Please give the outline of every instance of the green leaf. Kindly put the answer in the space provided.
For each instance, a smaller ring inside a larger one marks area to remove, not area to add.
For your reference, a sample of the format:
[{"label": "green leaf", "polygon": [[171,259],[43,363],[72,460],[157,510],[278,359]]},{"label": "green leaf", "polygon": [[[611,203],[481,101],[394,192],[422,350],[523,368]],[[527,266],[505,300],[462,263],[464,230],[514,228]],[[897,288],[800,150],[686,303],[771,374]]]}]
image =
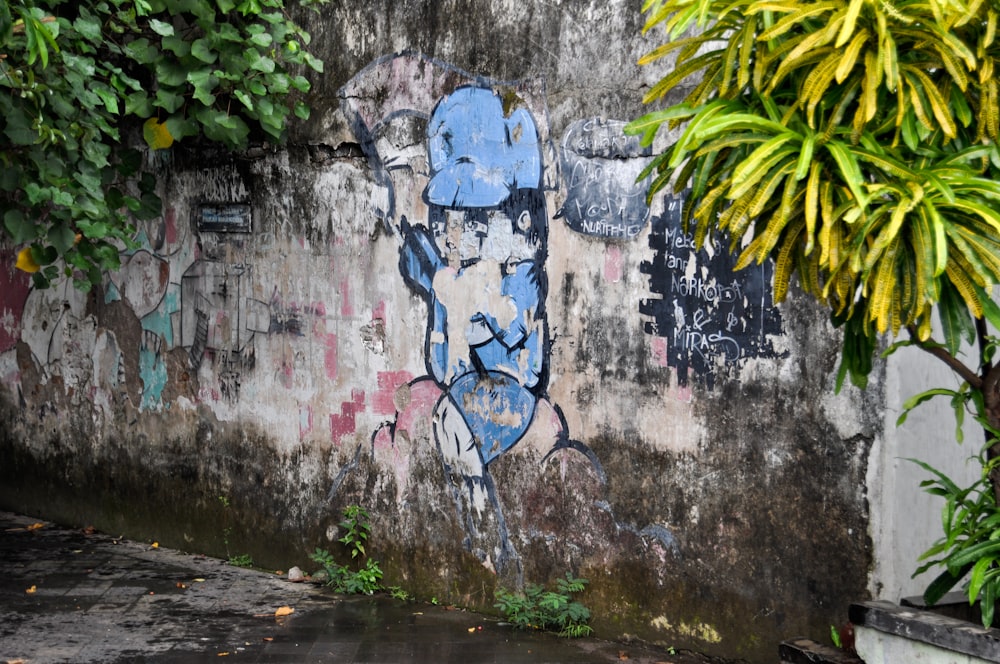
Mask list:
[{"label": "green leaf", "polygon": [[156,100],[153,105],[163,109],[170,113],[177,111],[184,104],[184,98],[181,94],[176,94],[167,88],[159,88],[156,93]]},{"label": "green leaf", "polygon": [[81,15],[73,21],[73,28],[85,39],[92,41],[96,41],[100,39],[102,35],[101,24],[100,20],[88,12],[85,14],[81,10]]},{"label": "green leaf", "polygon": [[306,63],[310,68],[319,73],[323,73],[324,69],[323,61],[316,58],[309,53],[304,51],[303,56]]},{"label": "green leaf", "polygon": [[244,52],[244,59],[251,69],[269,74],[275,70],[275,63],[271,58],[264,56],[258,51],[254,49],[246,49]]},{"label": "green leaf", "polygon": [[263,48],[267,48],[271,46],[273,39],[269,33],[265,32],[260,32],[260,33],[251,35],[250,39],[248,41],[256,46]]},{"label": "green leaf", "polygon": [[244,90],[238,89],[233,90],[233,96],[239,101],[250,111],[254,111],[254,106],[252,98]]},{"label": "green leaf", "polygon": [[936,396],[954,396],[958,393],[953,390],[942,388],[934,388],[920,393],[911,397],[904,402],[902,406],[903,412],[897,420],[896,425],[899,426],[904,422],[909,413],[917,406],[927,401]]},{"label": "green leaf", "polygon": [[60,254],[66,253],[73,245],[75,241],[75,233],[70,227],[63,225],[57,225],[50,228],[47,235],[47,239]]},{"label": "green leaf", "polygon": [[165,51],[169,51],[181,58],[188,56],[191,52],[192,46],[191,42],[178,35],[172,35],[163,38],[161,42],[162,46]]},{"label": "green leaf", "polygon": [[191,71],[186,78],[194,87],[193,97],[199,101],[207,107],[212,106],[215,102],[215,96],[211,93],[218,85],[218,80],[209,68]]},{"label": "green leaf", "polygon": [[149,22],[150,27],[155,33],[164,37],[169,37],[175,34],[173,25],[170,24],[155,18],[151,18]]},{"label": "green leaf", "polygon": [[189,67],[186,67],[177,62],[165,59],[155,63],[155,72],[159,86],[181,87],[187,81]]},{"label": "green leaf", "polygon": [[218,55],[212,48],[211,40],[207,38],[202,38],[194,41],[191,45],[191,55],[203,62],[207,64],[212,64],[216,62]]},{"label": "green leaf", "polygon": [[138,64],[143,65],[149,65],[155,63],[158,57],[158,50],[145,38],[141,38],[130,42],[125,46],[125,53]]},{"label": "green leaf", "polygon": [[993,554],[1000,554],[1000,541],[989,540],[971,546],[948,558],[946,562],[949,570],[954,574],[966,571],[981,558]]},{"label": "green leaf", "polygon": [[166,120],[165,124],[170,134],[177,140],[187,137],[196,136],[199,132],[198,123],[190,118],[182,115],[173,115]]},{"label": "green leaf", "polygon": [[308,120],[310,116],[310,109],[308,105],[301,101],[296,101],[295,105],[294,112],[297,117],[302,120]]},{"label": "green leaf", "polygon": [[0,3],[0,44],[6,44],[12,33],[13,27],[13,20],[8,3]]},{"label": "green leaf", "polygon": [[959,583],[964,576],[967,570],[961,570],[959,574],[953,574],[946,569],[928,585],[923,594],[924,601],[930,606],[937,604],[943,596],[949,592],[955,585]]},{"label": "green leaf", "polygon": [[140,198],[140,205],[134,212],[135,217],[140,220],[151,220],[159,217],[162,213],[162,202],[160,198],[152,193],[144,193]]},{"label": "green leaf", "polygon": [[37,235],[38,226],[25,218],[24,214],[20,210],[15,208],[7,211],[4,216],[4,225],[11,238],[15,244],[24,244],[34,240]]},{"label": "green leaf", "polygon": [[998,591],[1000,591],[1000,579],[994,577],[984,585],[980,604],[982,623],[984,627],[988,628],[992,626],[994,618],[996,604],[998,599]]},{"label": "green leaf", "polygon": [[[153,103],[148,94],[142,91],[137,91],[128,95],[125,99],[124,109],[126,114],[134,115],[144,119],[150,117],[153,112]],[[164,90],[160,89],[157,94],[158,94]]]},{"label": "green leaf", "polygon": [[117,114],[119,109],[118,103],[119,99],[118,93],[112,89],[102,84],[92,86],[93,92],[98,95],[102,101],[107,111],[112,114]]},{"label": "green leaf", "polygon": [[6,125],[4,129],[4,133],[11,141],[14,145],[30,145],[34,143],[38,140],[38,134],[31,126],[27,117],[21,108],[16,107],[5,117]]},{"label": "green leaf", "polygon": [[961,297],[949,280],[941,279],[940,284],[941,295],[938,305],[939,316],[947,350],[953,356],[957,355],[963,342],[971,343],[975,334],[975,328],[971,314]]},{"label": "green leaf", "polygon": [[243,16],[258,14],[263,10],[258,0],[244,0],[238,4],[236,8]]}]

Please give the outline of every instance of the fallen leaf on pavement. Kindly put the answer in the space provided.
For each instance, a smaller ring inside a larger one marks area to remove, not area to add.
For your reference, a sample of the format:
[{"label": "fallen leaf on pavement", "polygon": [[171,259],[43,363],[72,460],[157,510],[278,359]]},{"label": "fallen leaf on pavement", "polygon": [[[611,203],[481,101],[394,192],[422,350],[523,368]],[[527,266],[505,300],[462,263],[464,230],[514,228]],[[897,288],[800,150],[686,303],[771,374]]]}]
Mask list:
[{"label": "fallen leaf on pavement", "polygon": [[200,583],[205,582],[205,579],[203,578],[194,578],[193,581],[196,582]]},{"label": "fallen leaf on pavement", "polygon": [[476,632],[476,628],[475,627],[471,627],[467,629],[469,633],[474,633]]},{"label": "fallen leaf on pavement", "polygon": [[27,526],[26,530],[31,531],[39,529],[44,527],[44,523],[38,522],[34,523],[34,524]]},{"label": "fallen leaf on pavement", "polygon": [[34,594],[36,591],[36,587],[37,586],[33,585],[31,587],[27,588],[25,592],[28,594]]},{"label": "fallen leaf on pavement", "polygon": [[178,582],[175,584],[177,588],[182,589],[183,589],[187,588],[186,584],[185,584],[181,582]]},{"label": "fallen leaf on pavement", "polygon": [[151,548],[155,549],[159,547],[159,543],[154,541],[151,545]]},{"label": "fallen leaf on pavement", "polygon": [[273,637],[263,637],[262,640],[266,642],[271,642],[274,640]]},{"label": "fallen leaf on pavement", "polygon": [[294,613],[294,608],[287,606],[283,606],[278,608],[275,612],[275,617],[281,617],[289,615]]},{"label": "fallen leaf on pavement", "polygon": [[222,657],[229,656],[230,653],[228,652],[220,652],[216,655],[219,657]]}]

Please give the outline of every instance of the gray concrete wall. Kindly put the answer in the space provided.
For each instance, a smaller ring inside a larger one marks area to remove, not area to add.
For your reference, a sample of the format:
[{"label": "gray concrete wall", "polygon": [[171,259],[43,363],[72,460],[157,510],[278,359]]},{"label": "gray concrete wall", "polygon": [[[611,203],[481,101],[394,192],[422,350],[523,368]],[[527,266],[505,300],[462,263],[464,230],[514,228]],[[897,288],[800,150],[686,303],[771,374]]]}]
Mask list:
[{"label": "gray concrete wall", "polygon": [[420,597],[490,608],[495,587],[548,582],[569,572],[591,580],[584,597],[601,637],[635,636],[665,645],[756,662],[773,661],[778,640],[799,634],[824,635],[867,590],[872,559],[866,473],[881,440],[883,391],[878,373],[872,389],[831,394],[840,339],[820,307],[794,295],[778,308],[771,303],[770,266],[734,275],[723,247],[696,252],[678,225],[678,200],[659,200],[648,210],[633,179],[649,155],[620,133],[622,122],[641,114],[640,93],[660,73],[633,65],[652,44],[639,37],[638,2],[498,2],[338,2],[307,18],[327,68],[313,95],[314,115],[286,147],[233,156],[180,148],[150,158],[166,204],[162,218],[142,226],[141,249],[125,257],[123,268],[89,297],[67,288],[31,291],[24,276],[0,269],[0,506],[199,551],[251,554],[266,567],[305,566],[314,547],[335,549],[341,508],[361,503],[374,517],[370,554],[382,562],[388,581]]}]

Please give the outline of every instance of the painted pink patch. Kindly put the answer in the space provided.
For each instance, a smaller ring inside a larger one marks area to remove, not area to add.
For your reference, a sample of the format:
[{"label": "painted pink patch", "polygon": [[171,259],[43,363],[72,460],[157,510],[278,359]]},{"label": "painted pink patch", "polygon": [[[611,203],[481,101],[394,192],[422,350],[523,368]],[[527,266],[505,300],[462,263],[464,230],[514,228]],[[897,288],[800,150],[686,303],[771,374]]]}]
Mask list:
[{"label": "painted pink patch", "polygon": [[373,398],[373,412],[379,414],[390,415],[396,412],[396,406],[394,400],[395,393],[400,386],[412,380],[412,373],[405,371],[396,371],[392,372],[379,372],[377,376],[378,389]]},{"label": "painted pink patch", "polygon": [[6,351],[14,347],[20,338],[23,312],[30,288],[30,275],[15,268],[16,258],[13,250],[2,250],[0,254],[0,352]]},{"label": "painted pink patch", "polygon": [[340,285],[341,305],[341,315],[344,317],[352,317],[354,312],[350,297],[350,280],[346,275],[341,281]]},{"label": "painted pink patch", "polygon": [[668,367],[667,341],[664,337],[654,337],[651,342],[651,357],[656,364],[661,367]]},{"label": "painted pink patch", "polygon": [[[688,403],[692,401],[692,390],[688,381],[684,381],[688,383],[683,386],[679,385],[675,386],[672,390],[675,399],[681,402]],[[686,369],[686,376],[690,379],[690,371]]]},{"label": "painted pink patch", "polygon": [[623,255],[620,247],[616,245],[610,245],[606,248],[605,255],[604,275],[606,280],[613,283],[621,281],[623,274]]},{"label": "painted pink patch", "polygon": [[340,414],[334,413],[330,415],[331,438],[334,443],[339,443],[344,436],[355,433],[356,429],[356,414],[364,410],[365,393],[361,390],[352,390],[352,401],[342,402]]},{"label": "painted pink patch", "polygon": [[338,361],[337,346],[337,335],[330,333],[322,335],[325,347],[324,354],[324,363],[327,377],[332,381],[336,381],[338,368],[337,359]]},{"label": "painted pink patch", "polygon": [[372,315],[372,319],[374,320],[378,319],[385,320],[386,305],[384,300],[382,300],[373,308]]},{"label": "painted pink patch", "polygon": [[397,431],[406,431],[413,430],[415,421],[419,419],[431,418],[436,404],[441,397],[442,391],[433,379],[427,378],[412,383],[410,390],[410,398],[408,406],[397,415],[396,426]]},{"label": "painted pink patch", "polygon": [[163,219],[164,219],[165,229],[165,239],[167,246],[173,246],[177,241],[176,209],[172,207],[168,207],[165,211]]}]

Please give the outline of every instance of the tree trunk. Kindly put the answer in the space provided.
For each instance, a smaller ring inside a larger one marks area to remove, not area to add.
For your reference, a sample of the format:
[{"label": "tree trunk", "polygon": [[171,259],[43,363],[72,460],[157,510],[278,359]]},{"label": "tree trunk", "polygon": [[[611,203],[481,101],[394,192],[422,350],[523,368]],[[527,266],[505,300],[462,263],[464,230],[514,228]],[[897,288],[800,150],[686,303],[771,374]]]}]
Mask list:
[{"label": "tree trunk", "polygon": [[[1000,432],[1000,363],[995,364],[986,356],[985,352],[990,342],[987,332],[985,322],[980,319],[977,323],[977,338],[980,361],[980,369],[981,383],[979,387],[982,393],[983,399],[984,416],[988,427],[984,427],[984,444],[989,445],[987,452],[987,458],[991,460],[1000,456],[1000,441],[994,432]],[[989,477],[997,503],[1000,506],[1000,463],[990,473]]]}]

